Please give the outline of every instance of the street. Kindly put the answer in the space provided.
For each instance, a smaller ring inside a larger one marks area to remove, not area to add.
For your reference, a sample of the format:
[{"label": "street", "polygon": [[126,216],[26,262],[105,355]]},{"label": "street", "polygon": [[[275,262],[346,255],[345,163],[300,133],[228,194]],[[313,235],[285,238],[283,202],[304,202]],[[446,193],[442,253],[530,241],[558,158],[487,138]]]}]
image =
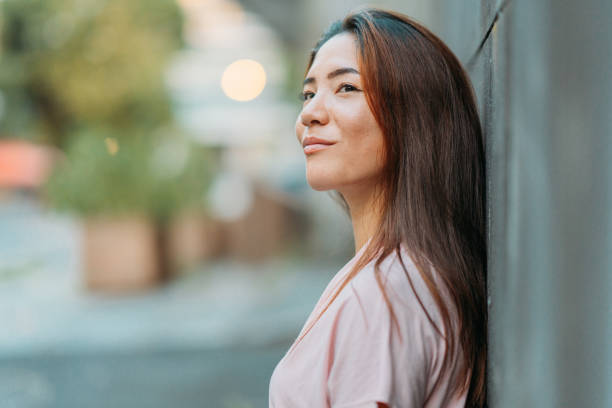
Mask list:
[{"label": "street", "polygon": [[0,317],[3,327],[0,337],[0,407],[5,408],[170,407],[199,407],[242,408],[267,406],[269,380],[275,366],[294,340],[325,286],[339,266],[288,259],[276,259],[253,265],[225,259],[212,262],[158,289],[131,295],[112,295],[86,292],[82,287],[80,269],[80,225],[74,218],[48,212],[28,198],[16,197],[0,201]]}]

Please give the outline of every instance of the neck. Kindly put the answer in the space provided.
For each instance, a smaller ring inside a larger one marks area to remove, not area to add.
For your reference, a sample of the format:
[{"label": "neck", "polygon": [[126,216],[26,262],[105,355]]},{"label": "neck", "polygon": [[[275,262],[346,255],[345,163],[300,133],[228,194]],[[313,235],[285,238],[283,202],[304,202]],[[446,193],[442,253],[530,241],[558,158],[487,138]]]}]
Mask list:
[{"label": "neck", "polygon": [[368,189],[363,189],[359,191],[343,191],[341,192],[348,205],[350,212],[353,230],[356,254],[363,246],[376,232],[379,227],[380,219],[380,207],[379,202],[373,188]]}]

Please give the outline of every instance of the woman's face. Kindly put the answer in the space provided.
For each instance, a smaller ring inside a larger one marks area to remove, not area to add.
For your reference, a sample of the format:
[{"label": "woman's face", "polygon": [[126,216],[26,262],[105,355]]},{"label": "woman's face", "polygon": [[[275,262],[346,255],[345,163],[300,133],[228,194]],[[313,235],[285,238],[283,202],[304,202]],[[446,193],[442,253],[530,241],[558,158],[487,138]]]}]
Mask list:
[{"label": "woman's face", "polygon": [[358,50],[355,36],[350,33],[342,33],[332,37],[320,48],[306,76],[303,89],[304,103],[296,122],[296,134],[306,156],[306,174],[309,185],[316,190],[326,190],[335,189],[342,193],[355,188],[371,188],[379,179],[383,164],[383,135],[368,105],[363,89],[363,83],[358,70]]}]

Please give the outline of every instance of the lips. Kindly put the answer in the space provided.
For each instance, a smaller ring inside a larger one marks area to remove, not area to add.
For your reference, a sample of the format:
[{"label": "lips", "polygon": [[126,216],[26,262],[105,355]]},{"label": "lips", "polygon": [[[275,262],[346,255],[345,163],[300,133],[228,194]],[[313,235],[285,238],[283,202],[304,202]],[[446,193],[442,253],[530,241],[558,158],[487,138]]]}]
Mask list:
[{"label": "lips", "polygon": [[327,148],[337,142],[334,142],[319,138],[310,136],[303,139],[302,145],[304,149],[304,153],[307,154],[313,153],[320,150]]}]

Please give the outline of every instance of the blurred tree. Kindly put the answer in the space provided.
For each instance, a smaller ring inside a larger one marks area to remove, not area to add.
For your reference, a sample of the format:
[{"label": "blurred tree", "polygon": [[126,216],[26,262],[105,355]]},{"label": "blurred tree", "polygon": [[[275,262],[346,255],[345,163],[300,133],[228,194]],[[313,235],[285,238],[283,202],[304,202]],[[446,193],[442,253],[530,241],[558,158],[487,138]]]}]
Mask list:
[{"label": "blurred tree", "polygon": [[212,152],[183,136],[179,128],[158,129],[153,135],[146,132],[134,130],[129,138],[117,139],[111,128],[87,128],[74,132],[68,144],[66,157],[56,168],[46,187],[47,196],[53,206],[61,210],[74,211],[85,216],[142,214],[163,223],[175,213],[184,209],[202,208],[205,202],[204,196],[212,176],[215,162]]},{"label": "blurred tree", "polygon": [[[164,80],[166,66],[175,51],[182,46],[182,16],[176,0],[0,0],[0,137],[17,137],[54,145],[65,152],[64,158],[56,167],[44,190],[46,197],[54,207],[75,212],[83,216],[86,223],[101,219],[145,219],[155,227],[161,250],[156,252],[163,258],[165,232],[174,215],[183,210],[203,209],[205,192],[214,172],[215,161],[211,151],[190,140],[173,120],[171,103]],[[162,273],[166,274],[165,260],[160,259]],[[117,251],[109,249],[108,257]]]},{"label": "blurred tree", "polygon": [[[56,207],[72,210],[84,215],[121,212],[144,213],[158,219],[167,219],[172,213],[201,199],[212,171],[210,154],[191,143],[173,123],[170,101],[164,82],[166,65],[173,53],[182,46],[182,16],[175,0],[6,0],[0,3],[0,95],[3,99],[4,114],[0,114],[0,136],[19,137],[52,144],[62,149],[67,156],[54,173],[48,185],[49,198]],[[178,162],[172,170],[167,165]]]},{"label": "blurred tree", "polygon": [[0,134],[20,137],[51,143],[64,149],[73,127],[112,127],[119,138],[128,137],[134,128],[153,129],[169,121],[171,116],[169,102],[164,86],[163,75],[168,58],[181,44],[182,17],[174,0],[6,0],[1,3],[0,82],[4,111],[0,116]]}]

